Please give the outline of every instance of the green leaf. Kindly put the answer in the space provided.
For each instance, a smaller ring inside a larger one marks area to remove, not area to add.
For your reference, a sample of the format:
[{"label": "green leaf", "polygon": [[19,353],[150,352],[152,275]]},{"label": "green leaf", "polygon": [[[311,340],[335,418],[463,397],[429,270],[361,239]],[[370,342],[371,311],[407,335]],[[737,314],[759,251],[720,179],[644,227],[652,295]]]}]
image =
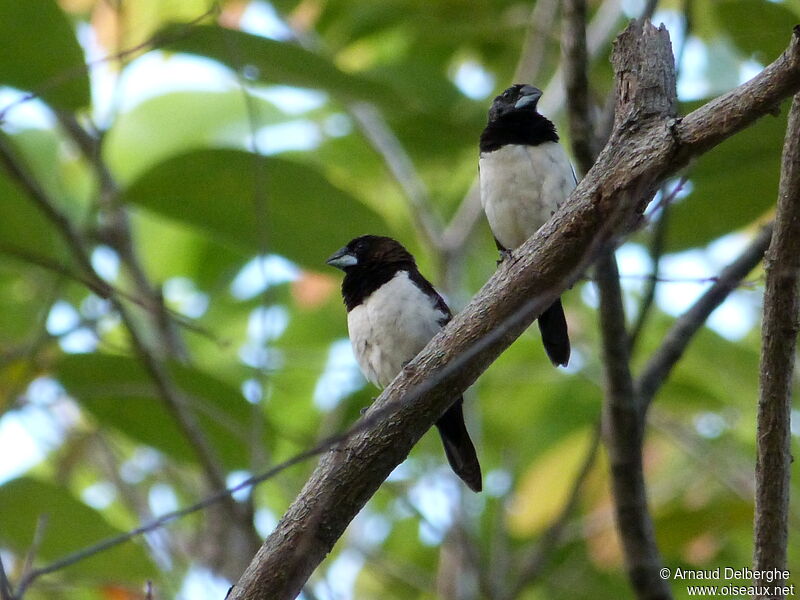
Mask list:
[{"label": "green leaf", "polygon": [[17,0],[0,0],[0,34],[5,50],[0,53],[0,84],[38,93],[47,102],[58,108],[74,110],[84,107],[90,103],[89,81],[82,50],[76,39],[73,26],[54,0],[31,0],[24,2]]},{"label": "green leaf", "polygon": [[712,4],[717,12],[721,24],[736,46],[747,55],[765,64],[774,60],[785,50],[791,37],[791,26],[798,21],[798,15],[784,5],[766,0],[718,0]]},{"label": "green leaf", "polygon": [[[516,446],[512,464],[522,474],[530,463],[568,435],[592,425],[597,422],[601,392],[595,384],[581,377],[567,375],[550,367],[541,345],[539,333],[534,327],[515,342],[477,382],[476,387],[481,400],[476,409],[481,412],[485,445],[482,456],[487,465],[509,461],[504,451],[510,440],[525,440]],[[536,436],[530,436],[531,423],[536,423]]]},{"label": "green leaf", "polygon": [[163,49],[201,55],[218,61],[239,72],[245,66],[257,68],[257,78],[265,82],[323,90],[329,92],[341,101],[369,100],[388,106],[396,106],[404,104],[395,91],[377,82],[358,75],[349,74],[339,69],[333,62],[318,54],[309,51],[294,43],[277,41],[241,32],[214,26],[196,26],[188,28],[181,25],[175,25],[166,28],[160,32],[161,39],[174,40],[166,43]]},{"label": "green leaf", "polygon": [[[189,462],[196,460],[196,455],[178,426],[175,419],[160,398],[153,382],[137,360],[128,357],[99,354],[66,355],[56,366],[56,375],[73,397],[102,424],[115,428],[134,439],[158,449],[182,461]],[[173,382],[211,444],[228,469],[249,468],[251,434],[252,406],[247,403],[237,389],[207,373],[188,367],[172,364],[169,369]]]},{"label": "green leaf", "polygon": [[242,262],[241,253],[211,239],[196,228],[181,222],[165,219],[159,215],[143,209],[131,210],[131,222],[137,239],[150,240],[139,247],[139,254],[147,272],[154,281],[163,282],[172,277],[188,277],[202,290],[216,289],[220,285],[227,284],[241,266]]},{"label": "green leaf", "polygon": [[194,21],[204,16],[209,20],[216,14],[216,0],[137,0],[124,5],[124,14],[120,14],[125,26],[120,28],[113,34],[116,38],[113,43],[119,44],[123,48],[129,48],[144,44],[153,39],[153,34],[159,29],[169,23]]},{"label": "green leaf", "polygon": [[[109,524],[100,513],[79,501],[63,488],[41,480],[24,477],[6,483],[0,487],[0,540],[2,544],[22,554],[30,549],[40,518],[44,518],[40,543],[36,549],[36,558],[43,563],[51,562],[122,532]],[[77,574],[97,581],[138,583],[153,576],[155,570],[145,551],[136,543],[127,542],[120,545],[100,552],[65,569],[66,573]]]},{"label": "green leaf", "polygon": [[[247,100],[242,89],[223,92],[211,92],[199,91],[169,93],[146,100],[118,117],[105,139],[103,147],[105,157],[112,171],[121,183],[129,182],[149,168],[171,156],[194,149],[211,146],[240,146],[252,130],[247,102],[251,103],[258,128],[280,121],[282,115],[272,104],[254,95]],[[142,152],[141,148],[147,148],[147,152]]]},{"label": "green leaf", "polygon": [[[287,358],[286,365],[271,376],[274,402],[282,409],[269,412],[270,422],[280,431],[290,431],[297,435],[301,432],[311,440],[318,422],[319,412],[313,403],[315,389],[329,356],[331,341],[346,337],[346,314],[337,292],[324,305],[311,310],[295,306],[286,331],[274,342],[274,346]],[[376,395],[374,387],[369,393]],[[297,451],[293,445],[290,451]]]},{"label": "green leaf", "polygon": [[5,254],[13,256],[28,254],[54,261],[60,264],[65,262],[64,257],[68,256],[60,235],[52,224],[29,198],[24,194],[17,184],[6,178],[5,173],[0,173],[0,255]]},{"label": "green leaf", "polygon": [[[593,427],[588,427],[569,434],[563,435],[548,449],[527,467],[520,477],[516,492],[513,496],[509,507],[508,528],[513,535],[523,537],[539,534],[545,527],[557,519],[560,512],[567,501],[574,481],[582,468],[594,437]],[[547,490],[548,494],[539,494],[540,490]]]},{"label": "green leaf", "polygon": [[386,232],[387,227],[377,215],[357,200],[334,186],[311,166],[274,158],[262,158],[246,152],[231,150],[202,150],[181,155],[161,163],[137,179],[123,194],[125,201],[145,207],[164,216],[184,222],[200,228],[218,240],[251,253],[266,251],[279,253],[296,262],[317,268],[322,266],[327,255],[351,238],[361,234]]}]

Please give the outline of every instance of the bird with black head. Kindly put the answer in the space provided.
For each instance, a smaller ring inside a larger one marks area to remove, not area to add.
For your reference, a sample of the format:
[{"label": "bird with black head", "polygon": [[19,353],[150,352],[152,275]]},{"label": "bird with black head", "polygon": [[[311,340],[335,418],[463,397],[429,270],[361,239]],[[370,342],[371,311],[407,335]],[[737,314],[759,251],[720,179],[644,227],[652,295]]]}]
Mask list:
[{"label": "bird with black head", "polygon": [[[388,237],[366,235],[354,239],[330,257],[326,263],[344,271],[342,294],[346,308],[349,335],[356,359],[363,374],[369,382],[380,388],[386,387],[405,366],[451,318],[449,307],[431,284],[419,271],[413,256],[397,241]],[[465,425],[463,413],[463,398],[459,395],[436,423],[450,467],[474,492],[482,489],[481,469],[474,446]]]}]

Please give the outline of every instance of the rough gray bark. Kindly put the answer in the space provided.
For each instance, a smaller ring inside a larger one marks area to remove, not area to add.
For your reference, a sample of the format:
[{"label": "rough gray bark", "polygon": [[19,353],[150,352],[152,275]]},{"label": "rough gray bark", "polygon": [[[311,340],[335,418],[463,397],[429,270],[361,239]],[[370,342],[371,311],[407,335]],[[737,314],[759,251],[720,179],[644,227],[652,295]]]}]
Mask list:
[{"label": "rough gray bark", "polygon": [[588,172],[600,150],[592,117],[587,70],[588,58],[586,39],[586,30],[587,12],[585,0],[565,0],[563,4],[561,49],[563,58],[564,85],[566,94],[570,142],[580,175]]},{"label": "rough gray bark", "polygon": [[[787,569],[787,551],[791,461],[791,394],[797,334],[800,326],[798,320],[800,283],[800,94],[796,94],[792,104],[784,144],[777,210],[772,241],[765,257],[766,283],[764,306],[757,429],[754,570]],[[756,585],[773,585],[757,577],[753,579]],[[784,598],[784,595],[770,595],[769,598]]]},{"label": "rough gray bark", "polygon": [[[672,596],[667,582],[658,575],[662,564],[655,536],[655,530],[648,507],[643,460],[644,420],[630,368],[629,342],[618,270],[614,249],[613,245],[602,250],[595,266],[595,281],[599,294],[599,320],[602,344],[605,386],[603,418],[603,433],[611,464],[611,479],[617,527],[624,551],[629,579],[639,599],[668,599]],[[595,131],[590,114],[585,45],[585,0],[565,0],[562,45],[571,142],[580,172],[590,171],[596,157],[597,140],[609,134]],[[640,52],[650,57],[647,65],[634,65],[629,69],[618,63],[617,91],[635,86],[654,89],[666,102],[661,111],[657,108],[656,119],[675,115],[675,72],[671,47],[666,31],[642,28],[642,19],[632,27],[629,35],[620,36],[617,42],[618,57]],[[617,113],[614,118],[619,122],[632,116]],[[643,50],[635,50],[629,46],[643,45]]]},{"label": "rough gray bark", "polygon": [[623,34],[634,42],[615,47],[617,77],[623,82],[619,90],[618,119],[611,140],[565,206],[533,237],[516,251],[514,260],[505,261],[467,307],[448,324],[382,393],[363,418],[369,423],[321,459],[319,465],[229,595],[233,599],[294,599],[302,586],[376,489],[447,407],[455,394],[464,390],[532,323],[533,319],[581,275],[603,246],[626,233],[645,208],[645,195],[695,157],[770,111],[779,101],[800,89],[800,29],[796,32],[786,53],[754,79],[716,101],[717,110],[700,109],[680,121],[667,116],[671,101],[650,88],[638,85],[632,74],[653,67],[649,44],[640,40],[667,38],[647,23],[640,34],[631,28]]},{"label": "rough gray bark", "polygon": [[668,583],[659,574],[662,563],[655,536],[655,530],[648,507],[643,460],[644,425],[630,369],[629,347],[624,315],[623,301],[616,261],[610,252],[605,251],[598,262],[596,271],[597,285],[600,292],[600,318],[606,388],[603,410],[603,432],[611,469],[611,480],[617,529],[623,547],[628,575],[637,598],[651,600],[672,598]]}]

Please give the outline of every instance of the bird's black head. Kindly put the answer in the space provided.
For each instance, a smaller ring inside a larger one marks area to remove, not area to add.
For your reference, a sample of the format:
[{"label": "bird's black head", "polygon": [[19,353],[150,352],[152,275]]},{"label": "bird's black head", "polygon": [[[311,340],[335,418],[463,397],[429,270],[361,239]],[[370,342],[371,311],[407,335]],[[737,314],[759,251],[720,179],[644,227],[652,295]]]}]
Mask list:
[{"label": "bird's black head", "polygon": [[367,270],[379,268],[414,265],[414,258],[400,243],[389,237],[370,235],[365,235],[354,239],[327,259],[326,263],[348,273],[356,271]]},{"label": "bird's black head", "polygon": [[349,312],[381,286],[390,280],[400,271],[407,271],[413,274],[418,272],[413,256],[398,242],[392,238],[372,235],[366,235],[354,239],[327,259],[326,263],[344,271],[345,275],[342,285],[342,296]]},{"label": "bird's black head", "polygon": [[489,111],[488,122],[480,137],[480,152],[491,152],[510,144],[535,146],[547,142],[559,142],[554,124],[536,110],[542,91],[532,85],[522,84],[514,84],[494,99]]},{"label": "bird's black head", "polygon": [[500,119],[507,115],[520,112],[531,113],[536,113],[538,101],[542,95],[542,91],[532,85],[524,84],[514,84],[495,98],[489,111],[489,121]]}]

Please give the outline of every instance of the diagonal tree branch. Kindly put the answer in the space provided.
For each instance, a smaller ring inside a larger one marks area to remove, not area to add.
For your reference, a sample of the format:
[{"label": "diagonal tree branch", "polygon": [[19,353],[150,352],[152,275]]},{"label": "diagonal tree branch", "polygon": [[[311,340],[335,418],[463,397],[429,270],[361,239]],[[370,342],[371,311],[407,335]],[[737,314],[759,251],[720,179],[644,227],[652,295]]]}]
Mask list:
[{"label": "diagonal tree branch", "polygon": [[[796,94],[790,110],[783,152],[777,211],[773,237],[765,259],[766,283],[764,306],[760,376],[760,396],[758,406],[755,520],[754,570],[761,572],[771,569],[786,570],[787,554],[791,463],[791,404],[796,342],[800,324],[799,318],[800,306],[800,94]],[[752,583],[759,585],[767,583],[757,575]]]},{"label": "diagonal tree branch", "polygon": [[680,122],[669,115],[670,100],[651,86],[635,86],[632,75],[653,67],[651,43],[668,43],[665,29],[657,30],[648,23],[629,29],[623,34],[633,43],[616,45],[615,71],[620,82],[616,127],[607,146],[564,206],[515,253],[515,260],[505,261],[471,302],[448,324],[382,393],[363,418],[387,409],[390,413],[324,456],[313,474],[232,590],[230,599],[292,599],[342,534],[347,525],[416,442],[446,410],[454,396],[467,388],[531,323],[533,319],[582,274],[604,246],[627,233],[631,225],[641,217],[646,201],[662,182],[696,156],[741,129],[800,88],[800,28],[782,57],[749,82],[726,95],[713,115],[702,108]]},{"label": "diagonal tree branch", "polygon": [[[40,268],[57,274],[81,284],[101,298],[107,299],[115,295],[148,311],[156,310],[148,301],[102,280],[96,280],[67,266],[49,258],[13,245],[0,241],[0,253]],[[165,307],[170,319],[182,328],[202,336],[221,346],[228,342],[217,337],[213,332],[198,324],[194,319],[185,316],[172,309]]]}]

